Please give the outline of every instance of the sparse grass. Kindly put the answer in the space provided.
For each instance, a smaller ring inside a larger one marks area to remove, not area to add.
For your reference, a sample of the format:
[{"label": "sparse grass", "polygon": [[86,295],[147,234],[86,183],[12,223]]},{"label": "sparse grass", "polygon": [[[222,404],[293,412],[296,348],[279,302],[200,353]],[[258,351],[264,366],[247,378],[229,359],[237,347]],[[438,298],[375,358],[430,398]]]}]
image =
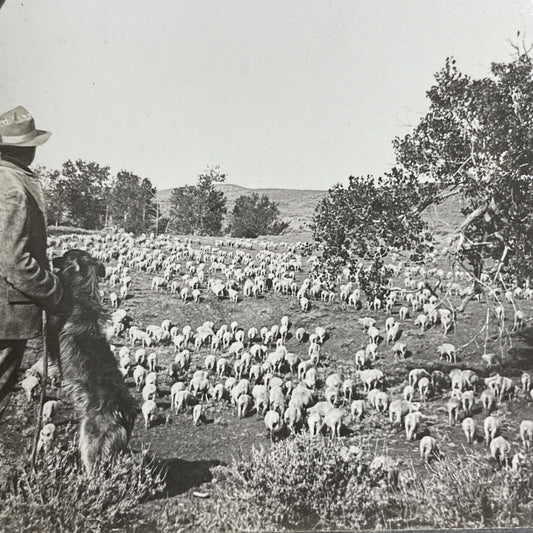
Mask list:
[{"label": "sparse grass", "polygon": [[39,459],[36,473],[27,465],[14,467],[9,474],[0,497],[0,530],[4,532],[100,532],[129,523],[137,516],[140,503],[165,489],[164,474],[146,451],[124,453],[107,468],[100,468],[91,480],[86,476],[80,464],[76,444],[72,441],[65,450],[58,448]]}]

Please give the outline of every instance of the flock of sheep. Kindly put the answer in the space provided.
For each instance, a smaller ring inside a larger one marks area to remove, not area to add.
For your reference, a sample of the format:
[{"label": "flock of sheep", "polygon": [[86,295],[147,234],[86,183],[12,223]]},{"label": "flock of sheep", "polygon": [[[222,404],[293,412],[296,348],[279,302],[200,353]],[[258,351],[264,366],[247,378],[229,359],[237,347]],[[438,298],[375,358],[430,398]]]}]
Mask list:
[{"label": "flock of sheep", "polygon": [[[395,275],[387,298],[365,301],[357,280],[347,272],[339,278],[338,291],[306,273],[316,256],[303,257],[309,245],[222,239],[210,245],[169,236],[135,238],[126,234],[57,237],[49,253],[57,256],[70,247],[84,248],[108,265],[102,294],[113,310],[105,331],[114,348],[124,378],[137,391],[146,433],[158,418],[166,422],[191,410],[194,425],[201,425],[213,404],[228,404],[239,419],[254,416],[262,418],[270,439],[283,438],[297,431],[308,431],[313,435],[328,434],[335,437],[365,432],[365,421],[370,417],[383,427],[403,430],[408,443],[419,439],[418,450],[423,462],[439,456],[440,450],[439,434],[443,425],[461,426],[467,445],[483,439],[493,459],[517,469],[533,441],[533,415],[518,425],[520,440],[514,441],[503,430],[505,408],[518,398],[533,399],[530,376],[526,372],[518,378],[494,372],[501,367],[501,356],[493,353],[480,353],[475,372],[460,362],[461,351],[450,340],[457,326],[449,299],[467,293],[468,277],[460,271],[446,272],[433,266],[429,257],[427,265],[406,266],[393,256],[389,265]],[[200,324],[178,324],[163,316],[157,324],[141,324],[123,309],[143,279],[146,285],[149,278],[151,292],[164,294],[181,306],[211,301],[244,306],[243,299],[269,299],[272,292],[300,306],[294,320],[287,313],[275,324],[217,324],[209,319]],[[349,309],[350,313],[336,319],[353,321],[352,358],[338,371],[328,370],[339,361],[327,348],[331,333],[320,324],[308,329],[297,322],[314,306],[339,305],[339,314]],[[513,329],[522,328],[527,321],[523,309],[533,297],[532,288],[516,286],[506,291],[493,290],[493,322],[502,329],[511,309]],[[443,342],[433,348],[434,362],[424,361],[407,371],[418,359],[407,337],[424,336],[428,330],[438,330]],[[51,399],[45,406],[39,448],[50,449],[55,435],[54,417],[60,402]],[[34,398],[42,369],[37,362],[27,373],[21,384],[30,402]],[[428,287],[427,279],[438,280],[440,295]],[[401,376],[387,374],[389,368],[406,369]],[[163,398],[168,395],[171,403],[167,409]]]}]

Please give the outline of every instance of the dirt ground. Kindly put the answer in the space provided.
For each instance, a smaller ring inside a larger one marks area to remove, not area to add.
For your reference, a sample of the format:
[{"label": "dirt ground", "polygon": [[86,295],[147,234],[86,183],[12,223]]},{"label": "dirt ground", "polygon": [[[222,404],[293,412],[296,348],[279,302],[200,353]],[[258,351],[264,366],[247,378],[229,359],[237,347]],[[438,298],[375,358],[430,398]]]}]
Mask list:
[{"label": "dirt ground", "polygon": [[[290,316],[292,333],[300,326],[312,333],[317,325],[327,328],[328,337],[323,346],[320,376],[323,381],[330,373],[339,372],[346,378],[356,373],[353,361],[355,352],[367,344],[367,337],[357,319],[365,315],[377,318],[377,326],[384,332],[385,313],[354,309],[341,302],[327,303],[312,299],[309,312],[302,312],[295,297],[269,293],[259,299],[245,298],[234,304],[227,299],[219,301],[203,288],[201,303],[182,302],[177,294],[150,291],[151,276],[133,271],[132,295],[121,305],[133,319],[133,324],[143,327],[168,319],[180,328],[189,323],[194,329],[207,320],[213,320],[216,328],[236,320],[243,329],[279,324],[281,316]],[[162,375],[158,404],[160,412],[157,423],[146,430],[139,412],[132,441],[132,447],[148,446],[169,468],[169,484],[168,497],[178,499],[189,499],[193,490],[209,491],[212,466],[245,457],[253,446],[269,446],[269,439],[262,419],[255,414],[241,420],[237,418],[235,408],[227,403],[207,401],[206,421],[197,427],[192,424],[192,413],[170,414],[169,403],[170,379]],[[402,324],[401,340],[407,343],[410,354],[404,361],[393,357],[391,348],[382,341],[374,367],[382,369],[386,377],[388,394],[394,398],[400,397],[409,372],[412,368],[440,369],[447,373],[453,367],[474,369],[482,378],[490,374],[481,360],[482,347],[473,342],[459,354],[458,364],[454,365],[438,361],[437,346],[448,341],[459,347],[469,342],[484,324],[485,303],[471,302],[464,313],[459,316],[456,328],[445,337],[439,325],[421,333],[410,317]],[[461,426],[448,427],[446,405],[448,393],[433,395],[422,408],[426,419],[415,440],[407,443],[403,429],[391,427],[387,416],[371,412],[359,423],[350,423],[343,436],[348,444],[353,435],[364,435],[369,450],[387,453],[422,470],[422,465],[418,454],[419,440],[426,433],[436,438],[443,454],[460,453],[467,444]],[[7,451],[8,460],[17,460],[29,452],[38,403],[27,404],[21,389],[17,387],[3,422],[0,443]],[[494,370],[512,378],[518,387],[523,371],[533,373],[533,329],[528,325],[512,341],[512,349],[507,345],[509,339],[489,345],[489,351],[503,352],[506,364]],[[519,390],[515,399],[504,401],[494,413],[502,419],[502,434],[512,442],[513,452],[520,448],[519,425],[522,419],[533,419],[533,400]],[[157,347],[159,367],[167,367],[174,359],[174,347]],[[197,369],[203,368],[205,356],[211,351],[206,349],[196,352],[191,348],[193,355],[189,376]],[[39,341],[30,343],[23,366],[22,372],[35,361],[39,353]],[[287,341],[287,349],[306,358],[308,344],[300,345],[291,335]],[[59,416],[60,431],[74,419],[69,407],[62,407]],[[478,424],[478,435],[482,435],[483,420],[486,416],[477,405],[473,416]],[[519,299],[517,303],[528,317],[533,316],[533,302]],[[489,450],[480,439],[470,447],[486,456]],[[157,510],[163,499],[145,504],[147,516]],[[140,408],[143,399],[135,390],[132,378],[127,379]],[[506,303],[507,324],[512,325],[513,308]],[[116,338],[113,343],[118,347],[126,343],[124,338]],[[491,332],[497,332],[496,321],[491,319]],[[306,275],[305,271],[296,276],[299,283]],[[61,392],[51,388],[50,397]],[[393,315],[397,316],[400,301],[395,307]],[[284,377],[296,380],[296,376],[288,375]]]}]

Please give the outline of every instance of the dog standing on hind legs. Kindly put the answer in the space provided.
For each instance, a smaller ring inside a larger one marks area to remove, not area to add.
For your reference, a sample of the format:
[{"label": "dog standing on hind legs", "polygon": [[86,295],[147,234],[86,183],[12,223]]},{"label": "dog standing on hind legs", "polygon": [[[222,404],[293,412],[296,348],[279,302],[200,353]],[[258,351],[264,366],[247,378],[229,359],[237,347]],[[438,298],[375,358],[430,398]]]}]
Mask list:
[{"label": "dog standing on hind legs", "polygon": [[91,473],[98,463],[108,461],[116,454],[127,447],[133,428],[136,415],[135,403],[125,384],[116,359],[105,336],[104,327],[104,313],[100,302],[98,277],[105,277],[105,267],[87,252],[75,249],[67,251],[62,257],[53,258],[53,266],[63,286],[63,299],[55,315],[51,317],[51,326],[49,330],[49,346],[52,357],[60,357],[63,374],[63,383],[66,391],[81,416],[79,446],[82,462],[87,472]]}]

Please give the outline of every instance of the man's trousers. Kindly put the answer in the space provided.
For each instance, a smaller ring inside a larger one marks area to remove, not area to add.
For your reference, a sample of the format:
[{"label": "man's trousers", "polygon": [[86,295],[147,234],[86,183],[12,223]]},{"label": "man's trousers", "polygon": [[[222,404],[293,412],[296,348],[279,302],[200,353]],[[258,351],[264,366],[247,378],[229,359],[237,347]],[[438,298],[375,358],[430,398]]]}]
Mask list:
[{"label": "man's trousers", "polygon": [[0,340],[0,420],[6,408],[13,389],[16,383],[17,377],[22,361],[27,340]]}]

